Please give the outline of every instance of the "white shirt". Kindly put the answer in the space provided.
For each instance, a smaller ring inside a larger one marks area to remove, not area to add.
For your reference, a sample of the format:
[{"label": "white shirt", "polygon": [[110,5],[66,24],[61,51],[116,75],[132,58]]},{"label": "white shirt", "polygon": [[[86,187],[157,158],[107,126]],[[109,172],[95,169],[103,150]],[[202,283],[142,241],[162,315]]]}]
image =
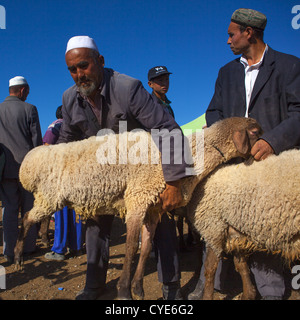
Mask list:
[{"label": "white shirt", "polygon": [[268,49],[268,48],[267,44],[266,47],[262,56],[259,62],[251,66],[250,67],[246,58],[242,57],[240,58],[240,62],[244,65],[245,69],[245,80],[246,100],[246,108],[245,117],[248,117],[248,111],[252,93],[254,86],[256,80],[259,72],[260,67],[263,61],[264,56]]}]

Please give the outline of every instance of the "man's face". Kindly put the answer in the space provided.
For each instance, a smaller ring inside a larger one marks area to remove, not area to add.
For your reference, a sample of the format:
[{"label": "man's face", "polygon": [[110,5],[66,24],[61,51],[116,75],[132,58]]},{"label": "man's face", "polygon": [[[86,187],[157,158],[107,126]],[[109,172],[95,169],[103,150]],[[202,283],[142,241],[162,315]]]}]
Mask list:
[{"label": "man's face", "polygon": [[104,59],[101,55],[97,54],[92,50],[87,48],[77,48],[67,52],[65,57],[67,66],[74,81],[79,89],[80,93],[84,96],[90,96],[95,93],[98,89],[102,82],[103,75]]},{"label": "man's face", "polygon": [[228,29],[228,33],[229,37],[227,43],[228,44],[229,44],[232,51],[235,55],[239,55],[245,53],[249,47],[250,46],[249,39],[249,34],[247,31],[247,29],[243,32],[240,31],[240,27],[237,23],[231,22]]},{"label": "man's face", "polygon": [[156,92],[163,95],[167,93],[169,88],[169,74],[164,74],[153,79],[148,82],[149,86]]}]

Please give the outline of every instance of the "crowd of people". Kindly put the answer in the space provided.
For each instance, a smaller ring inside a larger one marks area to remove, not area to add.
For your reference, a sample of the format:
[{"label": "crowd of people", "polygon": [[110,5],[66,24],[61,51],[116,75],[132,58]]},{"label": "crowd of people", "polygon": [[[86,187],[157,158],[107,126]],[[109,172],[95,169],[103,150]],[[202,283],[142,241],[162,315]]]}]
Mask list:
[{"label": "crowd of people", "polygon": [[[67,67],[75,84],[64,92],[61,105],[57,110],[56,115],[57,119],[49,127],[44,137],[42,136],[37,108],[33,105],[25,102],[29,93],[29,85],[24,77],[18,76],[9,80],[9,96],[0,105],[0,144],[5,156],[5,162],[0,187],[3,210],[3,253],[8,262],[13,263],[15,246],[18,234],[18,215],[22,216],[32,208],[34,199],[32,195],[22,188],[18,178],[19,168],[26,154],[32,149],[40,145],[58,144],[81,140],[96,135],[99,130],[105,128],[118,132],[119,120],[126,121],[128,130],[139,128],[149,131],[153,129],[181,129],[175,120],[175,114],[167,97],[170,73],[165,65],[153,67],[148,72],[148,84],[152,91],[151,95],[143,86],[141,81],[104,67],[104,60],[94,40],[87,36],[75,36],[68,41],[65,57]],[[264,32],[267,22],[266,15],[252,9],[238,9],[233,13],[228,29],[228,44],[233,53],[240,56],[220,69],[215,85],[215,92],[206,111],[206,122],[208,127],[219,120],[234,116],[251,117],[257,120],[265,132],[252,148],[251,153],[257,161],[261,161],[271,155],[300,146],[300,58],[276,51],[264,42]],[[175,164],[174,155],[177,146],[175,140],[171,150],[171,164],[163,164],[163,171],[167,189],[160,195],[164,214],[156,229],[153,245],[157,261],[158,280],[162,283],[162,291],[164,300],[182,300],[176,224],[172,212],[181,202],[181,182],[186,176],[187,163]],[[109,241],[114,215],[100,215],[86,221],[85,238],[87,265],[85,287],[75,297],[79,300],[93,300],[104,294],[109,257]],[[250,256],[250,267],[259,293],[262,299],[282,300],[286,289],[284,265],[278,256],[265,253],[256,253]],[[44,258],[51,260],[64,260],[68,248],[75,253],[80,253],[83,247],[83,228],[80,220],[76,219],[76,213],[70,208],[66,207],[55,213],[54,245]],[[214,288],[221,290],[230,264],[230,257],[220,263]],[[27,237],[24,252],[29,254],[35,251],[38,226],[34,226]],[[201,299],[203,293],[205,278],[202,270],[194,291],[189,294],[188,299]]]}]

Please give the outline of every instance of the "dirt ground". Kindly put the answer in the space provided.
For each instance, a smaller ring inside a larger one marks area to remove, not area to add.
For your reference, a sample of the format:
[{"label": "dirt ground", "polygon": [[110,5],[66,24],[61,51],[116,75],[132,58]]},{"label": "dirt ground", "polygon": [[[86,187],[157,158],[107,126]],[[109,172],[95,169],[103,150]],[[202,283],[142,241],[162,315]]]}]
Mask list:
[{"label": "dirt ground", "polygon": [[[68,259],[59,262],[46,260],[44,256],[50,249],[53,242],[54,230],[54,223],[51,221],[49,233],[51,241],[50,247],[46,248],[39,239],[37,240],[38,249],[36,253],[24,258],[24,271],[20,272],[16,272],[13,265],[8,265],[3,256],[2,239],[2,218],[0,214],[0,265],[5,267],[6,279],[6,290],[0,290],[0,300],[74,300],[77,292],[83,289],[85,283],[86,263],[86,254],[76,257],[68,256]],[[117,295],[116,286],[118,280],[121,272],[124,255],[126,228],[121,219],[115,218],[113,226],[110,249],[110,257],[109,268],[107,278],[107,289],[105,294],[101,296],[99,300],[115,300]],[[198,263],[195,247],[189,251],[180,253],[180,259],[182,275],[181,284],[184,297],[188,294],[193,287],[195,283],[193,275]],[[149,258],[145,274],[144,282],[145,300],[162,300],[161,285],[158,281],[155,260],[154,258]],[[239,300],[241,289],[231,281],[231,289],[223,293],[215,293],[214,299],[219,300]],[[296,291],[291,291],[287,297],[290,300],[300,300],[300,294]],[[185,224],[185,237],[187,229]]]}]

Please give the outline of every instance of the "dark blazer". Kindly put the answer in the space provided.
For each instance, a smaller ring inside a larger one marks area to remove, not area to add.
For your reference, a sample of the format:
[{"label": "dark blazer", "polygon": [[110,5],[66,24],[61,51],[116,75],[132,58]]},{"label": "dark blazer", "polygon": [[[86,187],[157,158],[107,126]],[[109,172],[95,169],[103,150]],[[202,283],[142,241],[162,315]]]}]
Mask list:
[{"label": "dark blazer", "polygon": [[[300,59],[294,56],[278,52],[269,47],[264,59],[254,86],[249,107],[249,117],[255,118],[261,125],[264,131],[262,138],[268,142],[273,148],[276,154],[278,154],[283,151],[300,145]],[[236,116],[245,116],[246,106],[245,81],[245,70],[239,58],[221,68],[216,82],[214,95],[206,112],[206,120],[208,126],[220,119]]]},{"label": "dark blazer", "polygon": [[168,103],[167,105],[162,102],[156,95],[154,92],[155,91],[152,91],[151,96],[153,97],[154,101],[155,101],[168,111],[172,116],[175,120],[175,115],[173,110],[171,106],[170,105],[171,101],[166,97],[166,102]]},{"label": "dark blazer", "polygon": [[63,106],[62,111],[64,121],[60,133],[59,142],[65,142],[79,140],[95,135],[100,129],[105,128],[112,129],[117,133],[119,130],[119,121],[127,121],[128,132],[136,128],[141,128],[149,131],[152,128],[160,129],[164,127],[171,130],[179,127],[172,117],[159,104],[154,101],[152,96],[146,91],[140,81],[110,69],[104,68],[104,85],[101,92],[102,98],[102,122],[100,125],[95,117],[90,116],[89,108],[89,103],[81,97],[77,90],[76,84],[63,93]]},{"label": "dark blazer", "polygon": [[42,145],[42,137],[38,113],[36,107],[28,103],[22,101],[14,96],[8,96],[0,105],[0,143],[4,150],[5,156],[4,178],[18,179],[19,169],[21,163],[27,153],[36,146]]},{"label": "dark blazer", "polygon": [[[111,69],[104,68],[104,83],[101,91],[102,99],[102,108],[101,123],[99,123],[96,117],[93,113],[89,104],[77,91],[76,84],[64,92],[62,112],[64,120],[61,129],[58,143],[80,140],[96,135],[100,129],[111,129],[118,134],[119,130],[119,121],[126,121],[127,125],[127,131],[139,128],[149,131],[152,129],[166,129],[170,132],[174,129],[182,130],[171,115],[155,101],[139,80],[130,77],[119,73]],[[185,173],[186,164],[180,165],[163,165],[164,174],[166,181],[174,181],[186,176]],[[171,146],[171,153],[173,148]]]}]

